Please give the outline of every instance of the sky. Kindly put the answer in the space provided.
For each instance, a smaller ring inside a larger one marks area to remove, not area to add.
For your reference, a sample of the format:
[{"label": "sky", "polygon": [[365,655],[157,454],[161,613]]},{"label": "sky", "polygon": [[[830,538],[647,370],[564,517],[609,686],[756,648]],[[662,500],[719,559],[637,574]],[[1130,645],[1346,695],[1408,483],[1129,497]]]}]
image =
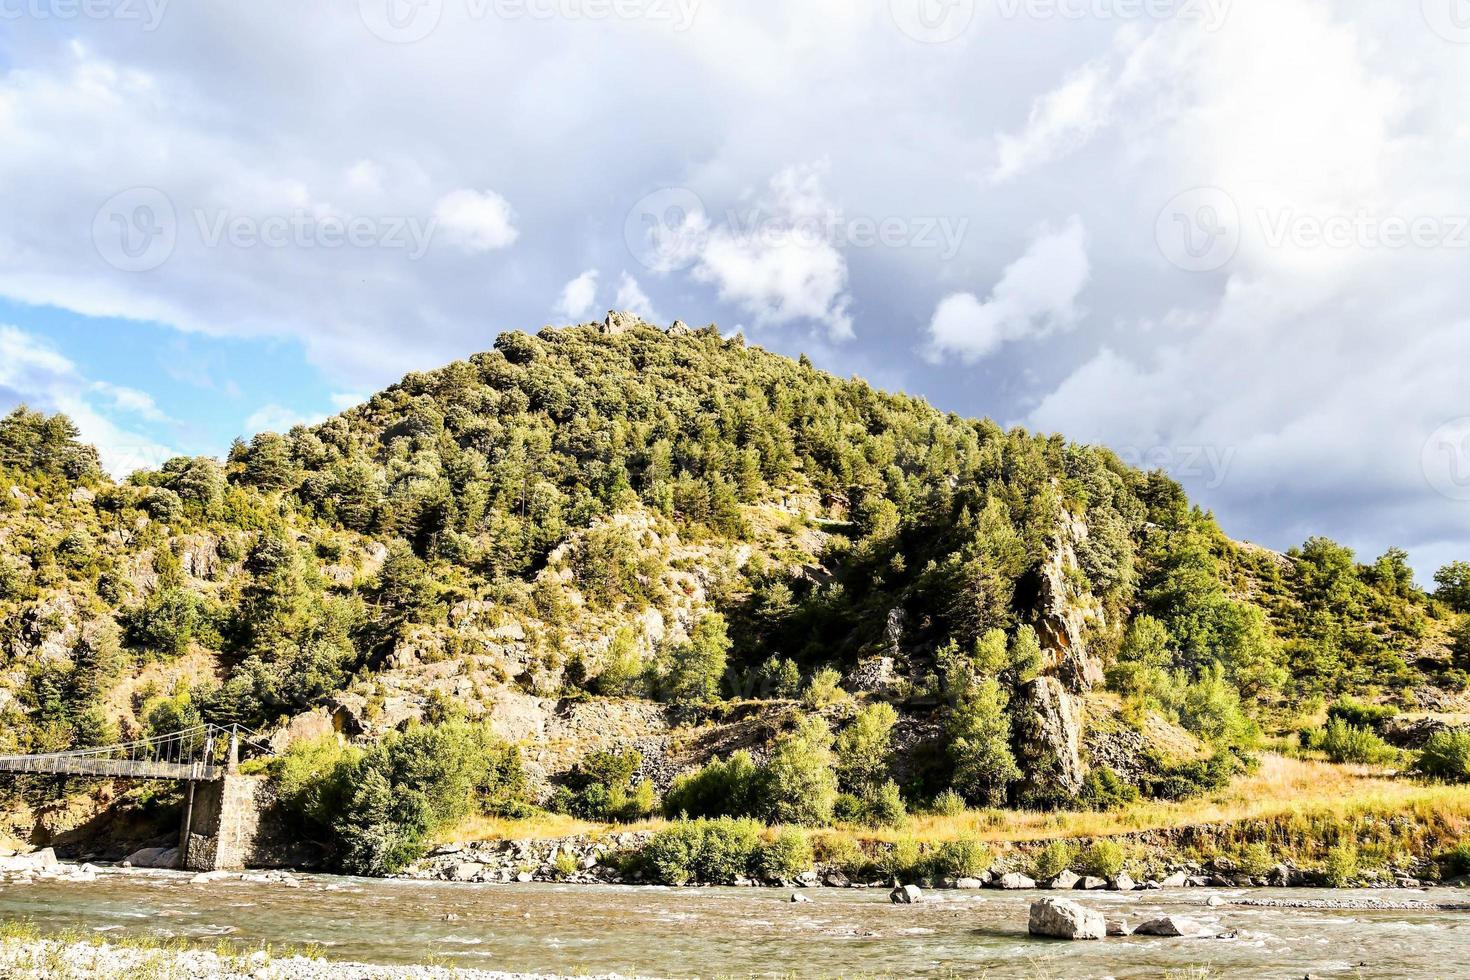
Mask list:
[{"label": "sky", "polygon": [[115,473],[185,454],[223,455],[233,438],[322,419],[403,376],[487,349],[500,331],[588,321],[614,309],[743,331],[749,341],[956,411],[1111,446],[1131,463],[1168,470],[1237,537],[1282,549],[1324,533],[1372,558],[1390,546],[1406,547],[1424,585],[1440,563],[1470,557],[1470,123],[1470,0],[445,0],[272,0],[219,4],[153,0],[0,0],[0,411],[20,402],[72,415]]}]

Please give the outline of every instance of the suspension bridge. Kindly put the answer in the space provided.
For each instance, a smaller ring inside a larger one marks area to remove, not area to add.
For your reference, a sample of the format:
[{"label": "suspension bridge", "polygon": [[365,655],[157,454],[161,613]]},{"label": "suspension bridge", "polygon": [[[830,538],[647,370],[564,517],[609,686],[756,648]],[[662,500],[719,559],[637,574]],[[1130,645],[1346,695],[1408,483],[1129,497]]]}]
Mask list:
[{"label": "suspension bridge", "polygon": [[[23,775],[56,775],[131,780],[176,780],[186,784],[177,864],[192,870],[211,870],[245,865],[260,816],[255,801],[257,778],[238,775],[241,752],[273,754],[256,733],[237,725],[225,726],[202,724],[184,730],[106,746],[28,755],[0,755],[0,773]],[[196,791],[202,787],[202,797],[196,821]]]}]

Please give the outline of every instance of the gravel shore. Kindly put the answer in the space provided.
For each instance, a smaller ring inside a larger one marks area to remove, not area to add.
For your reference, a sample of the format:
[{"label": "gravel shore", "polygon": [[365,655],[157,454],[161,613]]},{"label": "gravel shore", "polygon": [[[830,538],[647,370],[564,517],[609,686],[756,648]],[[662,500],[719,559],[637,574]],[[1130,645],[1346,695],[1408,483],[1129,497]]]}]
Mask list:
[{"label": "gravel shore", "polygon": [[[379,966],[295,957],[273,958],[261,952],[222,956],[206,950],[151,949],[40,939],[36,940],[8,940],[0,944],[0,976],[12,980],[94,980],[132,980],[143,976],[155,980],[372,980],[559,980],[549,975],[501,972],[431,966]],[[616,975],[600,975],[579,980],[623,980]]]}]

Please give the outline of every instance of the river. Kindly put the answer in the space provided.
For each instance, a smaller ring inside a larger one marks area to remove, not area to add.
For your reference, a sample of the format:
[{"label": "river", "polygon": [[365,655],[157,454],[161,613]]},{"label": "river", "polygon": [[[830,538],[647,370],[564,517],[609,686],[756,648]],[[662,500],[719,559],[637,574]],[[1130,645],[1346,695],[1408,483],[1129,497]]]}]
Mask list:
[{"label": "river", "polygon": [[563,974],[615,972],[658,977],[826,976],[831,977],[1251,977],[1356,976],[1408,978],[1470,976],[1470,913],[1419,911],[1368,912],[1204,906],[1206,896],[1305,899],[1374,898],[1447,902],[1464,901],[1464,891],[1190,890],[1072,895],[1091,907],[1138,921],[1164,911],[1192,915],[1222,932],[1236,930],[1236,939],[1165,939],[1138,937],[1074,943],[1033,940],[1026,935],[1028,903],[1042,893],[933,891],[913,907],[890,905],[885,890],[811,889],[808,903],[792,903],[790,891],[774,889],[671,889],[627,886],[483,885],[387,881],[302,875],[299,888],[234,879],[199,884],[181,872],[103,871],[95,882],[55,881],[0,885],[0,919],[30,919],[47,931],[68,928],[114,936],[133,934],[186,937],[211,945],[221,936],[247,943],[318,944],[330,959],[386,964],[435,962],[451,966]]}]

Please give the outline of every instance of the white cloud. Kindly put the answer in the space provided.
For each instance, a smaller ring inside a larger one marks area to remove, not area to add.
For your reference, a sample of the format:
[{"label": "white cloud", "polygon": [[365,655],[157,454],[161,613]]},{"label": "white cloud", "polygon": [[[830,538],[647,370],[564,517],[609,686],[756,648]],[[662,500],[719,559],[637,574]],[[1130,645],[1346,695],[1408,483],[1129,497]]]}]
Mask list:
[{"label": "white cloud", "polygon": [[330,395],[331,404],[339,411],[345,411],[367,401],[370,396],[355,392],[335,392]]},{"label": "white cloud", "polygon": [[592,311],[596,300],[597,283],[599,275],[598,270],[592,269],[583,272],[565,284],[556,303],[555,312],[568,320],[580,322]]},{"label": "white cloud", "polygon": [[982,301],[971,293],[955,293],[941,300],[930,322],[926,357],[937,364],[947,355],[957,355],[968,364],[997,351],[1005,343],[1044,336],[1056,330],[1072,326],[1078,318],[1077,299],[1091,276],[1085,229],[1080,218],[1074,215],[1061,230],[1040,232],[1022,256],[1007,266],[988,298]]},{"label": "white cloud", "polygon": [[[29,403],[34,409],[67,414],[76,424],[83,440],[97,446],[105,470],[118,477],[138,469],[157,466],[177,453],[146,435],[125,426],[109,416],[109,410],[120,410],[155,422],[165,418],[146,394],[84,378],[74,363],[43,341],[12,326],[0,325],[0,404]],[[98,405],[90,399],[93,394],[101,394],[111,405]]]},{"label": "white cloud", "polygon": [[663,320],[654,309],[651,301],[636,279],[624,271],[620,281],[614,304],[616,309],[633,313],[650,323],[659,323]]},{"label": "white cloud", "polygon": [[696,280],[716,284],[721,299],[733,303],[754,317],[756,325],[780,325],[804,320],[823,324],[830,339],[848,339],[854,335],[846,258],[824,231],[841,223],[842,212],[827,196],[824,182],[829,166],[824,163],[785,168],[770,180],[767,191],[731,225],[711,228],[694,273]]},{"label": "white cloud", "polygon": [[1026,126],[1019,134],[1002,134],[997,137],[996,150],[997,161],[989,178],[998,184],[1045,163],[1082,144],[1104,125],[1116,95],[1115,81],[1100,63],[1083,66],[1056,89],[1045,94],[1033,103]]},{"label": "white cloud", "polygon": [[506,248],[515,242],[519,235],[509,203],[494,191],[480,191],[461,189],[447,194],[439,200],[434,209],[436,230],[465,251],[473,253]]}]

